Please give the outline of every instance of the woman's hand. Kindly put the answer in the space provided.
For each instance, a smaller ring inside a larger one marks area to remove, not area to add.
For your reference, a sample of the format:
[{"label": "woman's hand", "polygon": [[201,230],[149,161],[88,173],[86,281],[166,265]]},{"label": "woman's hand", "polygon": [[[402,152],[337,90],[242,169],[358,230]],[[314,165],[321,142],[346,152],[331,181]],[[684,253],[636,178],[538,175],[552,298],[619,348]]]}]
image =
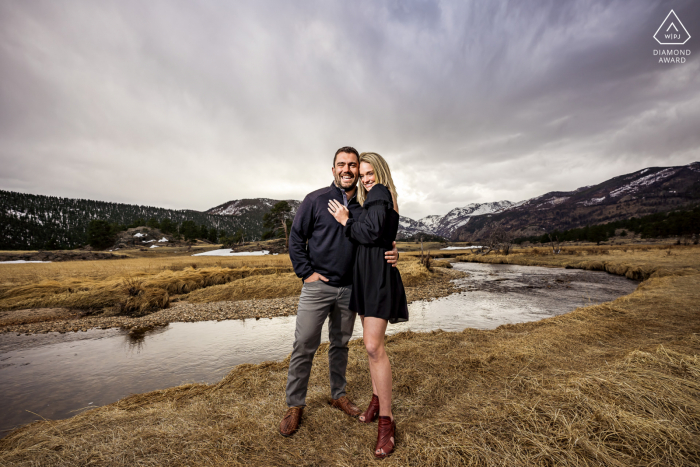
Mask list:
[{"label": "woman's hand", "polygon": [[328,210],[338,222],[345,226],[349,217],[349,212],[347,208],[336,200],[329,200],[329,205]]}]

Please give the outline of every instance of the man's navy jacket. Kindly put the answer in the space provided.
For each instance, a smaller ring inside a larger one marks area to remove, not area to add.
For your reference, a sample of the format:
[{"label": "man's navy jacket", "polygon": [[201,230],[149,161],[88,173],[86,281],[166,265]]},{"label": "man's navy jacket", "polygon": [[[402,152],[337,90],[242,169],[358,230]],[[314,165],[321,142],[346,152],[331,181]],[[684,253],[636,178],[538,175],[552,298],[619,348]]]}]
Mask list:
[{"label": "man's navy jacket", "polygon": [[[299,207],[292,225],[289,241],[289,252],[295,273],[304,280],[316,272],[324,276],[329,280],[327,284],[338,287],[351,285],[356,246],[345,234],[344,228],[332,215],[328,210],[328,203],[330,199],[334,199],[343,204],[343,192],[333,182],[330,187],[319,189],[307,195]],[[355,195],[347,203],[351,218],[359,218],[363,208],[359,205]]]}]

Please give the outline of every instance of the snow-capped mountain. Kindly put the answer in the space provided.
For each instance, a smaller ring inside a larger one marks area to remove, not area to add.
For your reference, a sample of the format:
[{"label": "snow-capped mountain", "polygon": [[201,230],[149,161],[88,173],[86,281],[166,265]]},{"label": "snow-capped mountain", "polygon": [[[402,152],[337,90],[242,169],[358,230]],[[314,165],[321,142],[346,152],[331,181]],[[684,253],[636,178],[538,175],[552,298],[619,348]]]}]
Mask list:
[{"label": "snow-capped mountain", "polygon": [[419,233],[423,233],[434,234],[434,232],[428,227],[419,221],[414,220],[410,218],[404,216],[400,216],[399,223],[399,229],[397,235],[398,238],[407,238]]},{"label": "snow-capped mountain", "polygon": [[434,233],[436,230],[440,221],[444,217],[437,215],[430,215],[423,218],[419,221],[425,228],[429,229],[430,232]]},{"label": "snow-capped mountain", "polygon": [[541,235],[543,231],[564,230],[651,214],[698,203],[700,199],[700,162],[695,162],[684,166],[666,167],[652,167],[616,177],[596,185],[582,187],[570,192],[551,192],[516,204],[487,216],[472,216],[472,221],[459,227],[450,234],[453,240],[475,240],[485,235],[493,223],[499,223],[515,234],[524,236]]},{"label": "snow-capped mountain", "polygon": [[466,225],[472,217],[477,216],[502,212],[517,204],[509,201],[498,201],[500,202],[480,203],[472,203],[466,206],[453,209],[444,216],[436,215],[430,215],[420,219],[417,221],[404,216],[400,216],[400,224],[398,237],[401,238],[412,236],[418,233],[424,233],[441,236],[447,238],[451,238],[452,234],[460,227]]},{"label": "snow-capped mountain", "polygon": [[444,216],[441,217],[432,215],[419,220],[419,222],[426,226],[430,226],[430,230],[435,234],[447,238],[451,238],[452,234],[459,228],[468,224],[471,218],[475,216],[498,213],[505,211],[515,205],[512,201],[503,201],[484,203],[472,203],[465,206],[453,209]]}]

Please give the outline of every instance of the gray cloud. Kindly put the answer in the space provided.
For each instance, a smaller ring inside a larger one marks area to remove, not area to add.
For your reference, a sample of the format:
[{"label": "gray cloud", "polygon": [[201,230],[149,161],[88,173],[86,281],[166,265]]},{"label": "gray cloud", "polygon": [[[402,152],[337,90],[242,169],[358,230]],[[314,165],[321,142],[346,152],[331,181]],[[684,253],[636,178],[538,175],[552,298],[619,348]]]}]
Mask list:
[{"label": "gray cloud", "polygon": [[[246,197],[302,198],[307,192],[330,183],[330,160],[336,148],[347,144],[381,153],[390,162],[399,190],[402,213],[417,218],[474,202],[524,199],[554,190],[569,190],[647,166],[683,164],[700,159],[700,66],[694,54],[682,65],[660,65],[651,53],[658,46],[651,36],[672,7],[693,36],[700,19],[699,2],[575,1],[430,2],[426,1],[286,2],[161,1],[143,2],[29,1],[0,3],[0,164],[0,189],[202,210],[232,199]],[[695,53],[693,37],[686,46]]]}]

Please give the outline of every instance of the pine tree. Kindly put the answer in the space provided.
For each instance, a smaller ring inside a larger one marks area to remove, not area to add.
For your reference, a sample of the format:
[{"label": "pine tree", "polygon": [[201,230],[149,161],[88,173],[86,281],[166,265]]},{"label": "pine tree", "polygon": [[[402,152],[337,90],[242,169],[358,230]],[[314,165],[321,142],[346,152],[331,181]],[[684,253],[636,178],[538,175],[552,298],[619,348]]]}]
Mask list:
[{"label": "pine tree", "polygon": [[288,251],[289,238],[288,240],[289,225],[288,223],[291,219],[291,207],[287,201],[280,201],[274,205],[270,211],[263,216],[263,227],[269,230],[272,236],[274,236],[276,232],[283,233],[285,240],[285,247]]},{"label": "pine tree", "polygon": [[114,238],[112,235],[110,224],[104,220],[93,220],[89,222],[88,231],[88,242],[91,247],[102,249],[107,247],[114,242]]},{"label": "pine tree", "polygon": [[197,227],[194,221],[188,220],[185,220],[180,227],[179,232],[187,241],[196,239],[200,235],[200,231]]}]

